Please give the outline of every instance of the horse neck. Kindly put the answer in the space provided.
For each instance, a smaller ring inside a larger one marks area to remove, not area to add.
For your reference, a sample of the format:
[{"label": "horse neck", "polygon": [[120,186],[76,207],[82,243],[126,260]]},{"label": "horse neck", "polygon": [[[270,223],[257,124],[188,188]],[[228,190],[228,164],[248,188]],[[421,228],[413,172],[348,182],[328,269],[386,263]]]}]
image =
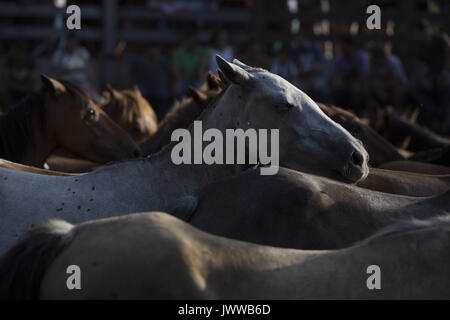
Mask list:
[{"label": "horse neck", "polygon": [[450,174],[445,174],[447,175],[440,175],[439,174],[438,179],[442,181],[448,185],[450,188]]},{"label": "horse neck", "polygon": [[48,133],[43,130],[35,119],[33,121],[33,126],[35,133],[35,143],[28,146],[25,152],[23,160],[21,162],[26,165],[38,167],[42,167],[47,159],[58,147],[56,140],[51,137]]},{"label": "horse neck", "polygon": [[174,130],[188,128],[198,116],[198,112],[197,107],[192,100],[184,100],[171,112],[169,112],[159,124],[156,133],[154,134],[140,145],[144,155],[151,155],[161,150],[164,146],[170,144],[171,136]]},{"label": "horse neck", "polygon": [[406,158],[405,157],[401,155],[397,148],[387,140],[380,135],[373,129],[367,125],[367,129],[369,134],[369,139],[372,139],[373,142],[376,143],[377,147],[377,151],[384,157],[383,162],[395,161],[399,160],[403,160]]},{"label": "horse neck", "polygon": [[[172,213],[172,204],[179,200],[182,196],[195,195],[196,191],[211,183],[236,174],[245,170],[240,165],[175,165],[171,158],[172,147],[176,144],[171,143],[158,153],[148,158],[136,160],[132,160],[125,162],[108,166],[86,176],[87,180],[92,175],[96,176],[96,181],[100,180],[110,185],[114,183],[115,187],[114,197],[117,202],[117,195],[125,196],[123,204],[129,204],[128,196],[130,192],[130,185],[123,181],[132,181],[132,186],[139,186],[139,189],[133,192],[133,212],[138,212],[152,210],[168,212]],[[127,212],[131,209],[128,207],[123,209]]]},{"label": "horse neck", "polygon": [[218,129],[224,134],[226,129],[229,129],[246,126],[243,124],[237,125],[236,120],[241,112],[242,107],[242,90],[239,86],[232,85],[216,97],[216,102],[213,101],[209,107],[205,110],[200,118],[203,122],[204,131],[210,128]]},{"label": "horse neck", "polygon": [[398,131],[393,130],[394,134],[398,132],[403,136],[407,137],[410,136],[412,137],[412,143],[416,143],[416,147],[421,147],[426,146],[429,148],[439,147],[443,147],[450,144],[450,140],[446,138],[442,137],[435,133],[417,124],[408,122],[408,121],[398,116],[393,116],[390,121],[390,125],[398,130]]}]

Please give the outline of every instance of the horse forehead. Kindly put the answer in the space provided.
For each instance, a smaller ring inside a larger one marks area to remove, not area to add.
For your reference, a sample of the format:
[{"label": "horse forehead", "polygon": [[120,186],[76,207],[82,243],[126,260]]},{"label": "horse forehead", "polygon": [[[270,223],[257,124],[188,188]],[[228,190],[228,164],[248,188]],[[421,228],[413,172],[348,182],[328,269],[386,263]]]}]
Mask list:
[{"label": "horse forehead", "polygon": [[306,98],[306,94],[286,80],[274,74],[267,72],[262,73],[257,73],[254,77],[255,80],[262,89],[265,94],[266,95],[278,100],[286,100],[290,103],[294,104],[299,103]]}]

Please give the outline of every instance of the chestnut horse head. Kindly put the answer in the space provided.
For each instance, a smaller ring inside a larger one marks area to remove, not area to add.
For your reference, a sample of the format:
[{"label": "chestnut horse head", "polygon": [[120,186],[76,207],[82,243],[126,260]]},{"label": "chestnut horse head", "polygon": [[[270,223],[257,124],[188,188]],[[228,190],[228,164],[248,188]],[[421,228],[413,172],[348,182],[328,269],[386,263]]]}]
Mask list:
[{"label": "chestnut horse head", "polygon": [[36,93],[29,96],[15,107],[0,120],[0,157],[12,161],[41,167],[49,155],[58,148],[62,148],[75,155],[92,161],[102,163],[139,156],[141,153],[139,148],[126,133],[93,102],[85,91],[76,85],[65,81],[60,81],[41,75],[43,88]]},{"label": "chestnut horse head", "polygon": [[158,126],[156,114],[150,104],[142,95],[137,86],[135,86],[130,90],[117,91],[109,85],[107,85],[107,90],[105,93],[105,101],[102,106],[103,110],[127,132],[137,144],[151,137],[157,130]]}]

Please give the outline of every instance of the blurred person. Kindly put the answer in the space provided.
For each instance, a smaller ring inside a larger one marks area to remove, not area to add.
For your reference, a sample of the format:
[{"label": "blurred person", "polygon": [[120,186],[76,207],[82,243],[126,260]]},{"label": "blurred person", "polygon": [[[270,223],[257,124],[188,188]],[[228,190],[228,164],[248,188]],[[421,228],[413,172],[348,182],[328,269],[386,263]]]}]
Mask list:
[{"label": "blurred person", "polygon": [[370,62],[367,54],[358,48],[356,40],[351,36],[346,36],[341,43],[341,54],[335,58],[332,69],[330,79],[330,83],[333,94],[334,103],[341,107],[353,109],[357,114],[361,111],[366,89],[365,84],[370,68]]},{"label": "blurred person", "polygon": [[138,86],[142,94],[151,104],[157,115],[158,119],[162,119],[167,112],[169,107],[170,101],[169,85],[171,68],[169,59],[162,53],[162,48],[158,46],[147,48],[143,56],[138,56],[133,64],[132,73],[134,81]]},{"label": "blurred person", "polygon": [[411,51],[415,56],[417,58],[422,60],[426,58],[428,54],[430,48],[432,37],[432,31],[431,26],[428,20],[422,19],[414,26],[413,33],[413,40],[411,44],[414,46]]},{"label": "blurred person", "polygon": [[304,91],[316,99],[323,100],[327,94],[328,88],[325,75],[325,59],[321,48],[299,33],[295,38],[292,44],[291,56],[297,65],[299,72],[297,86]]},{"label": "blurred person", "polygon": [[261,47],[259,43],[253,41],[246,45],[242,54],[239,58],[241,61],[248,65],[259,67],[267,70],[270,66],[270,60]]},{"label": "blurred person", "polygon": [[31,52],[26,44],[17,42],[12,45],[6,58],[2,69],[3,95],[4,95],[3,99],[4,108],[7,109],[13,106],[23,98],[30,94],[38,88],[40,84],[37,71],[34,66],[34,63],[31,56],[27,53]]},{"label": "blurred person", "polygon": [[421,64],[411,75],[410,82],[411,89],[410,91],[413,102],[421,107],[421,114],[418,121],[430,126],[436,131],[448,133],[450,124],[450,46],[448,37],[445,35],[435,35],[431,37],[429,50],[425,56],[420,60]]},{"label": "blurred person", "polygon": [[129,48],[127,42],[123,39],[118,41],[114,49],[112,58],[114,62],[112,71],[113,75],[111,78],[113,81],[109,83],[115,88],[124,89],[128,89],[132,87],[134,83],[132,67],[133,62],[136,61],[136,57]]},{"label": "blurred person", "polygon": [[179,98],[185,94],[189,86],[198,87],[201,78],[205,57],[205,51],[202,46],[198,45],[195,33],[189,32],[184,35],[183,43],[179,47],[175,48],[172,54],[172,61],[174,76],[174,92],[176,97]]},{"label": "blurred person", "polygon": [[234,52],[233,48],[229,43],[229,34],[225,31],[220,31],[213,34],[212,40],[214,43],[212,47],[208,50],[207,54],[208,64],[207,66],[208,70],[203,70],[204,72],[211,71],[217,76],[217,69],[218,67],[216,61],[216,55],[219,55],[223,58],[228,61],[233,61],[234,57]]},{"label": "blurred person", "polygon": [[292,83],[296,83],[298,79],[299,72],[297,67],[295,63],[290,56],[290,52],[289,48],[284,44],[278,51],[278,52],[273,60],[270,68],[270,72],[278,75],[283,78]]},{"label": "blurred person", "polygon": [[93,73],[92,75],[91,56],[88,50],[80,44],[74,33],[69,33],[66,39],[66,43],[62,48],[58,48],[53,55],[52,60],[53,72],[56,77],[65,80],[76,83],[92,93],[96,91],[92,83]]},{"label": "blurred person", "polygon": [[398,108],[402,105],[402,98],[405,92],[405,87],[407,83],[407,79],[401,61],[396,56],[387,54],[384,48],[381,44],[377,44],[370,50],[370,70],[368,78],[368,105],[383,107],[388,105],[392,105]]}]

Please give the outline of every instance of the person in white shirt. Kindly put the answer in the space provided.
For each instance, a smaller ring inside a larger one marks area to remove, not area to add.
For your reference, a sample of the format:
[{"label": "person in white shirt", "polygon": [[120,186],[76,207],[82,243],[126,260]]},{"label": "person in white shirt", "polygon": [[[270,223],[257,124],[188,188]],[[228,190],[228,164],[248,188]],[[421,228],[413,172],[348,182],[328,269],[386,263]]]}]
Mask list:
[{"label": "person in white shirt", "polygon": [[80,45],[77,38],[73,34],[69,34],[66,40],[66,43],[64,47],[58,49],[53,55],[52,59],[53,73],[57,78],[75,83],[90,91],[95,91],[91,81],[91,57],[88,50]]},{"label": "person in white shirt", "polygon": [[289,50],[287,47],[283,46],[278,52],[277,56],[273,60],[270,68],[270,72],[278,75],[288,81],[292,83],[296,83],[298,79],[299,71],[296,64],[290,57]]}]

